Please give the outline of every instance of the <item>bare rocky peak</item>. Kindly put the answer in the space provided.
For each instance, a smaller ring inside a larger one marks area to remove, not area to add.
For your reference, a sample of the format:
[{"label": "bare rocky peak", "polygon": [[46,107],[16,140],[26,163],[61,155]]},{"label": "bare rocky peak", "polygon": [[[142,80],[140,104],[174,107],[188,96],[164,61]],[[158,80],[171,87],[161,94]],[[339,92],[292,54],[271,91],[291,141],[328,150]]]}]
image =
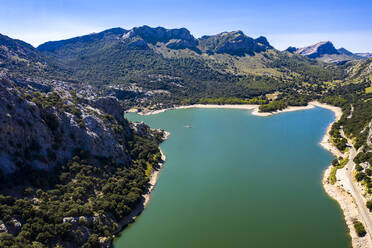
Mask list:
[{"label": "bare rocky peak", "polygon": [[140,27],[136,27],[131,30],[127,33],[123,35],[122,40],[129,41],[132,46],[139,46],[144,47],[146,43],[156,44],[158,42],[166,43],[167,47],[172,49],[195,48],[198,43],[197,41],[190,33],[186,28],[172,29],[166,29],[162,27],[158,27],[154,28],[147,26],[142,26]]},{"label": "bare rocky peak", "polygon": [[219,34],[210,36],[204,36],[199,39],[200,46],[203,51],[210,54],[217,53],[225,53],[233,55],[242,56],[246,54],[253,55],[260,52],[268,50],[273,48],[269,43],[265,37],[261,36],[256,39],[254,39],[244,34],[242,31],[238,30],[238,31],[227,32],[223,32]]},{"label": "bare rocky peak", "polygon": [[296,53],[306,56],[310,58],[317,58],[323,55],[328,54],[339,54],[339,52],[330,41],[324,41],[315,44],[311,46],[303,47],[305,48],[300,48],[296,50]]},{"label": "bare rocky peak", "polygon": [[333,44],[329,41],[323,41],[307,47],[297,49],[290,46],[286,51],[299,54],[307,57],[321,60],[328,63],[344,63],[348,61],[359,60],[365,59],[367,58],[353,53],[344,48],[336,49]]}]

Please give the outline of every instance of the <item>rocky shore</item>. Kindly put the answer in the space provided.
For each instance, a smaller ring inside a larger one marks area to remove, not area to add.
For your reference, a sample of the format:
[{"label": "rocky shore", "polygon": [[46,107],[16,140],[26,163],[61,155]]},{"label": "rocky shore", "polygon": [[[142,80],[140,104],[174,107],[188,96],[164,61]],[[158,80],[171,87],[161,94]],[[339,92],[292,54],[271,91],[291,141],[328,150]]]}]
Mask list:
[{"label": "rocky shore", "polygon": [[[344,216],[345,222],[349,230],[349,234],[351,238],[352,248],[361,248],[372,247],[372,242],[368,234],[363,237],[358,236],[354,227],[354,220],[363,221],[362,217],[359,212],[358,207],[350,193],[345,189],[346,181],[346,177],[347,173],[337,173],[337,180],[335,184],[331,184],[329,180],[329,176],[331,172],[333,165],[331,164],[325,171],[323,175],[322,183],[325,190],[328,195],[332,198],[337,201],[341,208]],[[331,129],[333,123],[338,121],[342,115],[342,110],[337,107],[325,104],[314,102],[313,104],[316,106],[328,109],[335,113],[335,122],[330,123],[322,140],[320,143],[321,146],[330,152],[337,157],[345,155],[339,151],[331,142],[329,133]],[[346,168],[337,170],[345,170]]]}]

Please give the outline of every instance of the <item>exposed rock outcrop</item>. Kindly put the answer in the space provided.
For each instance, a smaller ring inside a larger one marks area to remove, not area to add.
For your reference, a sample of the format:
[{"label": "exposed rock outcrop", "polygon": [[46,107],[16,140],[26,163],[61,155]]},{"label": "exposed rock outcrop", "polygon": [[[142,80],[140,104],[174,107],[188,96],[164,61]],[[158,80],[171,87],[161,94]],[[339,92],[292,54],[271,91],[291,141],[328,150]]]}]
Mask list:
[{"label": "exposed rock outcrop", "polygon": [[330,41],[323,41],[325,42],[320,42],[314,45],[305,47],[304,48],[300,48],[296,50],[296,53],[306,56],[310,58],[317,58],[325,54],[339,54],[339,52]]},{"label": "exposed rock outcrop", "polygon": [[365,59],[364,57],[360,56],[349,51],[343,48],[336,49],[331,41],[325,41],[324,42],[320,42],[313,45],[302,48],[289,47],[286,51],[299,54],[307,57],[321,60],[325,62],[344,63],[348,61],[355,60]]},{"label": "exposed rock outcrop", "polygon": [[182,49],[186,48],[195,49],[198,43],[196,39],[192,36],[188,30],[184,28],[176,29],[166,29],[162,27],[152,28],[148,26],[144,26],[140,27],[136,27],[131,30],[127,33],[123,35],[122,39],[129,42],[128,44],[133,46],[140,47],[145,47],[144,44],[148,43],[152,44],[156,44],[158,42],[166,43],[166,47],[173,49]]},{"label": "exposed rock outcrop", "polygon": [[224,32],[216,35],[210,36],[204,36],[199,39],[200,47],[202,51],[210,54],[217,53],[225,53],[233,55],[242,56],[246,54],[253,55],[260,52],[268,50],[273,48],[268,42],[266,38],[262,36],[256,39],[247,36],[241,31],[236,31],[232,32]]},{"label": "exposed rock outcrop", "polygon": [[289,46],[285,51],[292,53],[296,52],[297,50],[297,48],[292,46]]},{"label": "exposed rock outcrop", "polygon": [[1,78],[0,95],[0,128],[2,134],[0,138],[0,166],[4,173],[13,173],[19,168],[29,165],[41,169],[48,170],[72,157],[78,150],[88,151],[94,157],[103,157],[112,159],[118,163],[125,163],[128,159],[125,150],[126,137],[132,134],[129,125],[123,116],[123,110],[115,97],[102,97],[91,101],[78,98],[69,94],[62,94],[54,92],[42,93],[21,86],[2,74]]}]

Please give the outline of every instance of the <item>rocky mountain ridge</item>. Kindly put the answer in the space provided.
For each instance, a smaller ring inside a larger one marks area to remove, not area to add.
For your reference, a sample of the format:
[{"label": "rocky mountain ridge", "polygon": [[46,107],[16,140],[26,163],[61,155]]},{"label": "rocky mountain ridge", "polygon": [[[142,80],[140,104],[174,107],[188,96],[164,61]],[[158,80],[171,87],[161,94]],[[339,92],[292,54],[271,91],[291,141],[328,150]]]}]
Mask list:
[{"label": "rocky mountain ridge", "polygon": [[203,36],[199,39],[200,47],[202,51],[209,54],[220,53],[226,53],[232,55],[242,56],[246,54],[253,56],[255,53],[259,53],[273,48],[269,43],[265,37],[261,36],[256,39],[247,36],[241,31],[235,31],[231,32],[224,32],[216,35],[208,36]]},{"label": "rocky mountain ridge", "polygon": [[301,48],[289,47],[286,50],[287,52],[299,54],[305,56],[309,58],[317,59],[321,60],[325,62],[334,62],[338,63],[343,62],[355,60],[360,60],[365,58],[349,51],[343,48],[336,49],[331,41],[323,41],[313,45]]},{"label": "rocky mountain ridge", "polygon": [[61,49],[65,50],[72,46],[85,46],[93,42],[99,42],[103,40],[107,41],[120,39],[125,42],[131,47],[135,47],[143,49],[149,48],[149,44],[156,45],[157,42],[164,43],[167,48],[172,49],[189,49],[197,52],[218,53],[224,53],[241,56],[247,54],[251,55],[274,48],[268,42],[266,38],[261,36],[256,39],[251,38],[245,35],[242,31],[226,32],[210,36],[204,36],[198,39],[191,35],[190,31],[185,28],[168,29],[161,27],[154,28],[146,26],[136,27],[130,30],[126,30],[119,28],[109,29],[101,32],[65,40],[59,41],[52,41],[44,43],[37,47],[38,50],[45,53],[58,53]]},{"label": "rocky mountain ridge", "polygon": [[148,26],[143,26],[141,27],[136,27],[131,30],[123,35],[122,39],[129,42],[129,46],[137,46],[143,48],[147,47],[148,42],[149,43],[154,45],[158,42],[164,43],[168,48],[173,49],[185,49],[187,48],[192,49],[196,49],[198,42],[190,33],[187,29],[183,28],[177,29],[167,29],[160,27],[152,28]]}]

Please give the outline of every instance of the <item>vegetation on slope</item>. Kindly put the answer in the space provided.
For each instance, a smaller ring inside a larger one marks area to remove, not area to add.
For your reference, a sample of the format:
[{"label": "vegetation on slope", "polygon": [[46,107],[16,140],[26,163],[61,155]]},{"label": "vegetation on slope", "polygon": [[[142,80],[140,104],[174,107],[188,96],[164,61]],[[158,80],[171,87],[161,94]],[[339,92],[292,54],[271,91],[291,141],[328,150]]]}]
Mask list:
[{"label": "vegetation on slope", "polygon": [[121,107],[116,99],[108,97],[91,100],[82,99],[73,92],[60,90],[46,93],[36,91],[26,82],[22,88],[17,82],[2,75],[0,94],[1,107],[0,128],[2,135],[0,141],[1,150],[0,187],[0,247],[54,247],[59,245],[66,247],[108,247],[119,227],[118,223],[138,207],[142,199],[142,194],[148,190],[149,171],[157,168],[161,158],[158,144],[162,141],[163,133],[159,131],[153,131],[143,124],[131,124],[124,119]]},{"label": "vegetation on slope", "polygon": [[[98,247],[103,239],[107,245],[112,241],[112,234],[118,231],[118,222],[131,213],[138,205],[141,199],[141,195],[146,191],[149,179],[145,172],[148,164],[153,168],[157,168],[160,157],[157,141],[133,135],[128,151],[133,159],[130,164],[118,164],[103,159],[100,166],[89,164],[90,154],[86,151],[79,151],[73,158],[65,164],[55,168],[53,173],[36,170],[25,170],[16,174],[17,180],[8,180],[0,185],[3,191],[15,188],[21,194],[14,196],[0,194],[0,218],[13,235],[6,233],[0,234],[0,247],[15,247],[49,247],[71,243],[75,247]],[[22,227],[17,228],[18,223],[22,223]],[[33,175],[32,180],[29,175]]]},{"label": "vegetation on slope", "polygon": [[[0,76],[4,71],[18,78],[29,77],[47,82],[48,87],[56,79],[67,81],[67,85],[81,86],[92,85],[95,91],[102,95],[113,94],[123,101],[124,109],[135,105],[161,108],[182,104],[260,104],[260,111],[272,112],[291,106],[303,106],[312,100],[319,100],[342,108],[344,113],[341,119],[333,125],[331,132],[333,143],[342,151],[346,151],[346,140],[341,137],[341,127],[347,136],[353,139],[356,148],[364,147],[355,159],[358,171],[357,179],[365,184],[371,194],[371,148],[368,144],[369,124],[372,118],[372,96],[369,92],[371,85],[371,60],[348,63],[341,65],[327,64],[298,55],[274,50],[263,37],[252,39],[239,32],[233,32],[223,37],[204,37],[197,42],[184,31],[185,37],[175,42],[168,36],[163,39],[155,39],[151,28],[146,27],[140,32],[127,35],[128,31],[119,28],[68,40],[44,44],[37,50],[28,44],[0,36]],[[120,122],[110,114],[100,114],[89,108],[91,96],[76,101],[74,92],[69,92],[72,98],[65,102],[57,93],[35,93],[24,94],[20,102],[29,104],[33,103],[41,114],[42,123],[58,141],[60,135],[69,141],[77,137],[61,130],[55,118],[69,116],[77,123],[77,129],[84,133],[90,121],[83,120],[88,116],[104,123],[105,133],[115,133],[114,137],[124,136],[116,141],[125,147],[129,160],[122,163],[98,156],[87,149],[75,149],[74,156],[58,163],[48,172],[20,163],[18,170],[13,176],[0,175],[1,182],[0,209],[0,228],[7,231],[1,234],[0,246],[33,247],[53,246],[59,244],[70,244],[77,247],[97,247],[110,242],[120,220],[136,208],[147,188],[149,172],[157,166],[160,157],[158,147],[161,134],[152,132],[126,132],[128,123]],[[39,143],[26,140],[33,161],[54,160],[53,150],[37,156],[41,149]],[[54,151],[63,150],[62,145],[69,142],[53,142]],[[279,92],[275,98],[268,99],[265,94]],[[22,126],[22,122],[14,120],[13,126]],[[23,152],[14,154],[20,158],[28,154]],[[356,223],[356,229],[363,233],[360,225]],[[246,44],[251,44],[254,49],[249,50]],[[337,164],[332,174],[342,165]],[[234,47],[235,40],[240,46]],[[11,112],[12,104],[6,112]],[[173,33],[160,29],[166,33]]]}]

